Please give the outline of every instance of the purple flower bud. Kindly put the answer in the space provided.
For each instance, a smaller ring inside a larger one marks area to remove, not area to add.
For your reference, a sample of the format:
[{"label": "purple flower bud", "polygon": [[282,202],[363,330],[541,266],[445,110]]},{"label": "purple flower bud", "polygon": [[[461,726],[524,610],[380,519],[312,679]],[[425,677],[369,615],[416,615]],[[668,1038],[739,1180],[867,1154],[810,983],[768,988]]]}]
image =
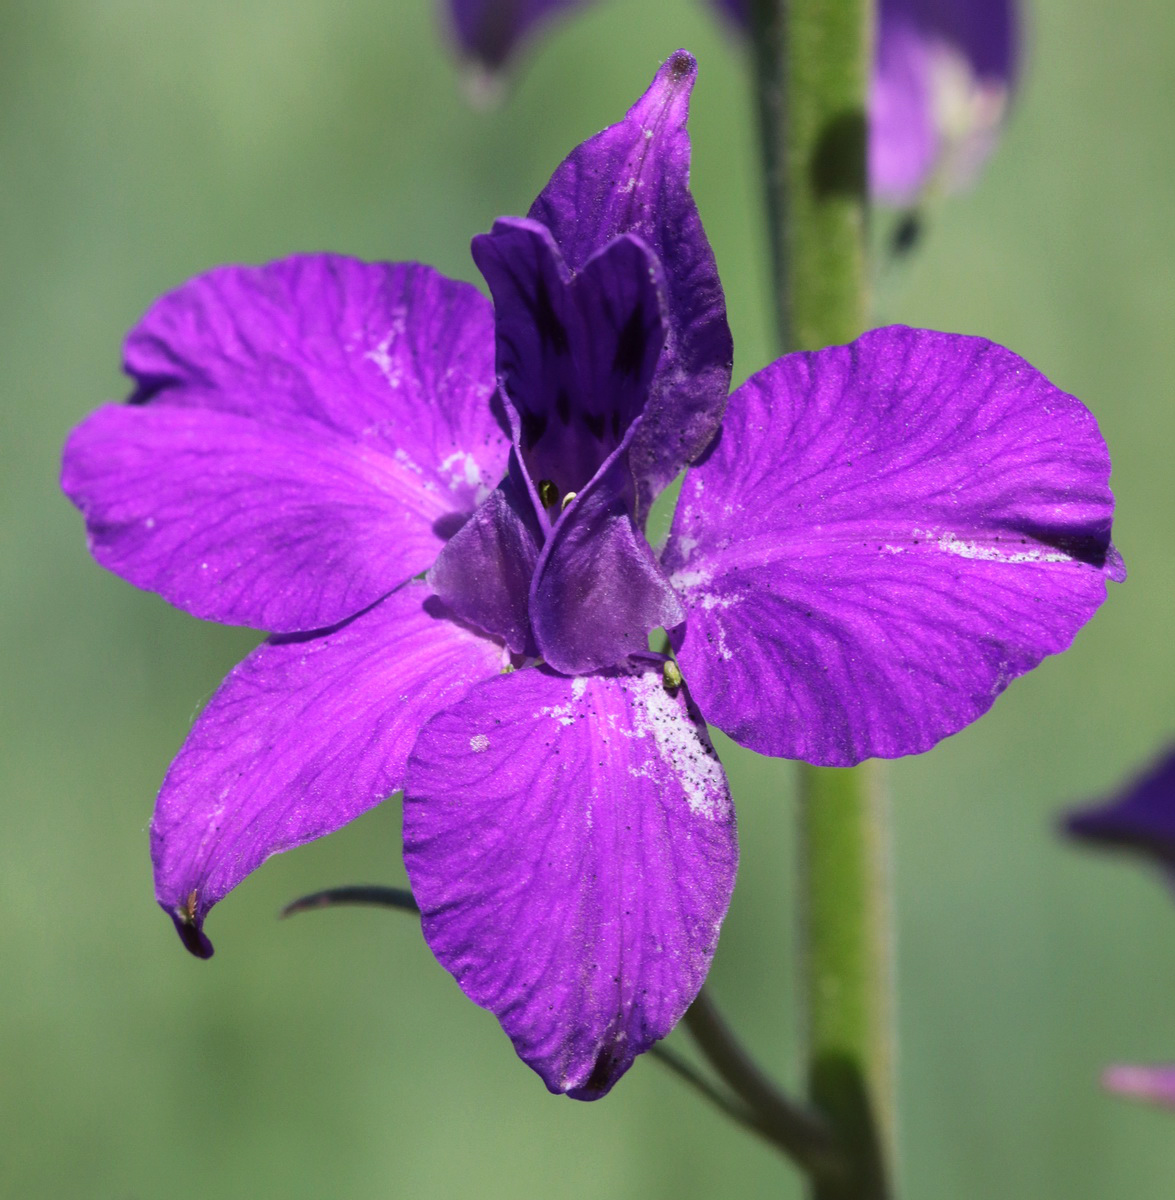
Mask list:
[{"label": "purple flower bud", "polygon": [[1175,869],[1175,750],[1172,750],[1122,791],[1105,803],[1073,811],[1064,820],[1064,827],[1069,834],[1085,842],[1106,847],[1120,847],[1137,853],[1171,871]]},{"label": "purple flower bud", "polygon": [[[1017,0],[878,0],[874,70],[869,99],[869,178],[872,195],[885,202],[908,206],[932,191],[949,192],[968,187],[996,144],[1017,82],[1020,47]],[[501,71],[529,37],[555,15],[582,6],[587,0],[449,0],[450,21],[461,53],[491,75]],[[750,22],[748,0],[710,0],[716,9],[740,31],[746,32]]]}]

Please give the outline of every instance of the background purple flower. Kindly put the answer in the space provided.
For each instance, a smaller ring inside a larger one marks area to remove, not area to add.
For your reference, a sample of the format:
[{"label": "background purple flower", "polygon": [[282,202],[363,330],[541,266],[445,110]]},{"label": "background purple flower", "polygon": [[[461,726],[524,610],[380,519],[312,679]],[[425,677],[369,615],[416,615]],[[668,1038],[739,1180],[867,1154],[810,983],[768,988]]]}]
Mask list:
[{"label": "background purple flower", "polygon": [[[1109,457],[1091,414],[1014,354],[985,340],[896,327],[770,365],[729,396],[730,338],[712,253],[688,191],[687,109],[696,64],[679,51],[625,117],[569,155],[524,219],[503,218],[472,247],[494,301],[419,264],[368,264],[328,254],[210,272],[156,303],[126,343],[132,402],[104,407],[75,430],[65,450],[62,485],[84,514],[96,558],[198,616],[279,631],[235,669],[206,707],[163,782],[151,831],[158,900],[193,953],[207,957],[206,912],[269,855],[330,832],[401,787],[405,794],[405,858],[429,946],[473,1000],[491,1010],[551,1091],[596,1099],[683,1014],[706,974],[733,884],[737,853],[729,791],[705,729],[709,720],[757,751],[837,765],[921,751],[981,715],[1011,680],[1067,645],[1123,572],[1110,540]],[[647,504],[689,463],[667,548],[657,556],[642,535]],[[667,628],[687,685],[645,648],[655,628]]]},{"label": "background purple flower", "polygon": [[[912,204],[927,190],[954,191],[969,184],[994,147],[1019,78],[1020,36],[1017,0],[878,0],[874,69],[869,101],[869,176],[872,195],[891,204]],[[447,0],[451,26],[462,55],[490,73],[500,72],[523,45],[553,17],[582,6],[587,0]],[[714,6],[739,32],[747,33],[750,21],[748,0],[711,0]]]},{"label": "background purple flower", "polygon": [[1127,849],[1161,865],[1168,873],[1175,872],[1175,749],[1172,750],[1112,799],[1097,805],[1075,810],[1064,818],[1064,828],[1072,836],[1092,846]]},{"label": "background purple flower", "polygon": [[1106,1089],[1119,1095],[1145,1101],[1168,1108],[1175,1108],[1175,1065],[1142,1066],[1138,1065],[1115,1065],[1106,1069],[1102,1076],[1102,1084]]}]

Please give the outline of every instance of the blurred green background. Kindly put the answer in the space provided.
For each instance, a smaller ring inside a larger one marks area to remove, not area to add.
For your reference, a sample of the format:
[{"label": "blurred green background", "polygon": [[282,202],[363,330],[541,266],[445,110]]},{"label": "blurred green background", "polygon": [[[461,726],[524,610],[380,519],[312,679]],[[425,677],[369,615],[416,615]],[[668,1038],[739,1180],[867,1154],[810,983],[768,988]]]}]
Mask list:
[{"label": "blurred green background", "polygon": [[[153,902],[145,832],[156,786],[198,707],[254,638],[193,620],[104,573],[87,559],[80,519],[55,489],[63,434],[99,401],[120,396],[119,339],[155,295],[215,263],[329,248],[371,258],[417,258],[469,279],[468,239],[502,213],[521,213],[565,152],[625,110],[669,51],[686,44],[702,62],[692,117],[695,191],[726,283],[740,379],[767,361],[770,346],[752,125],[742,55],[699,2],[603,2],[535,47],[503,107],[487,114],[466,107],[429,3],[415,2],[12,0],[0,5],[0,282],[3,820],[0,867],[0,1195],[25,1198],[379,1197],[798,1197],[795,1179],[773,1153],[717,1116],[649,1059],[595,1106],[552,1098],[429,955],[411,918],[355,909],[274,921],[284,900],[324,885],[402,879],[395,801],[329,839],[271,861],[213,914],[214,961],[190,960]],[[935,216],[926,248],[878,300],[883,318],[987,335],[1019,351],[1095,410],[1114,454],[1119,540],[1132,574],[1067,654],[1015,685],[983,722],[891,772],[896,816],[903,1196],[921,1200],[1170,1199],[1175,1173],[1175,1118],[1099,1094],[1097,1072],[1111,1059],[1175,1059],[1175,905],[1158,881],[1132,866],[1066,848],[1051,833],[1060,806],[1107,792],[1175,734],[1175,492],[1171,473],[1175,363],[1175,8],[1134,0],[1110,6],[1047,0],[1033,9],[1031,70],[1005,141],[976,191]],[[711,981],[716,996],[763,1060],[793,1084],[791,771],[725,745],[742,825],[743,869]]]}]

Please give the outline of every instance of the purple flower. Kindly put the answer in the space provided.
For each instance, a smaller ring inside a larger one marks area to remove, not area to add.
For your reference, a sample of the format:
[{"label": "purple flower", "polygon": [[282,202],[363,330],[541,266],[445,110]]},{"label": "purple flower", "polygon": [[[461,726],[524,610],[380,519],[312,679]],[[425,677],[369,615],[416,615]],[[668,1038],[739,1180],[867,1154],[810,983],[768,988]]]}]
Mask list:
[{"label": "purple flower", "polygon": [[[920,752],[982,714],[1010,681],[1068,644],[1123,572],[1110,540],[1109,460],[1092,415],[1014,354],[984,340],[897,327],[870,332],[852,345],[780,359],[727,397],[732,347],[715,262],[688,189],[687,111],[696,64],[679,51],[623,120],[578,147],[558,169],[525,219],[503,219],[472,245],[494,301],[425,267],[316,256],[212,271],[158,301],[128,339],[124,363],[136,386],[129,404],[105,406],[75,429],[65,451],[63,487],[85,515],[93,554],[104,565],[198,616],[277,631],[230,674],[198,720],[163,782],[151,830],[158,900],[194,954],[212,953],[202,928],[208,910],[271,854],[324,835],[403,788],[406,864],[430,947],[472,1000],[491,1010],[550,1090],[595,1099],[680,1018],[704,980],[733,885],[737,852],[728,785],[706,734],[707,719],[759,752],[833,764]],[[642,534],[650,501],[691,462],[667,546],[657,555]],[[668,629],[676,661],[646,650],[656,628]]]},{"label": "purple flower", "polygon": [[[956,191],[969,184],[995,146],[1017,81],[1020,45],[1017,0],[879,0],[874,65],[869,101],[869,181],[876,198],[899,205],[913,204],[928,190]],[[519,48],[556,14],[584,6],[584,0],[448,0],[452,29],[462,55],[488,73],[500,72]],[[750,24],[748,0],[710,0],[717,10],[744,33]]]},{"label": "purple flower", "polygon": [[873,195],[895,204],[913,203],[927,190],[955,191],[969,184],[996,144],[1017,79],[1019,46],[1016,0],[880,0],[873,78],[870,95],[869,179]]},{"label": "purple flower", "polygon": [[1135,852],[1163,867],[1170,874],[1175,873],[1175,748],[1129,785],[1123,792],[1105,803],[1073,811],[1064,819],[1064,827],[1069,834],[1085,842],[1106,847],[1121,847]]},{"label": "purple flower", "polygon": [[1175,1108],[1175,1065],[1168,1064],[1159,1066],[1115,1065],[1108,1068],[1102,1074],[1102,1084],[1106,1089],[1119,1095],[1145,1101],[1168,1108]]}]

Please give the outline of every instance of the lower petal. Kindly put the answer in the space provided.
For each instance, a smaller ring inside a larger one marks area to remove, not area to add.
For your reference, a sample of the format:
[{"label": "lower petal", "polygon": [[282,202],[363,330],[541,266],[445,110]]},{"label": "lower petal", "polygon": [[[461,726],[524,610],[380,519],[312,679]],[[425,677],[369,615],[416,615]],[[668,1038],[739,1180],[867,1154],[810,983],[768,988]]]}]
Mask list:
[{"label": "lower petal", "polygon": [[203,958],[212,953],[201,927],[207,911],[268,857],[334,831],[401,787],[410,748],[420,727],[439,710],[459,699],[472,683],[498,673],[502,648],[443,617],[423,584],[411,584],[348,623],[320,634],[269,639],[233,670],[202,713],[163,782],[150,829],[157,901],[174,920],[186,946]]},{"label": "lower petal", "polygon": [[668,1033],[697,994],[709,967],[734,880],[737,857],[734,817],[725,778],[700,719],[684,697],[664,689],[661,660],[645,655],[624,669],[571,679],[540,667],[481,683],[423,728],[412,753],[405,790],[405,860],[429,945],[471,999],[496,1014],[519,1054],[555,1092],[590,1100],[604,1095],[642,1052]]}]

